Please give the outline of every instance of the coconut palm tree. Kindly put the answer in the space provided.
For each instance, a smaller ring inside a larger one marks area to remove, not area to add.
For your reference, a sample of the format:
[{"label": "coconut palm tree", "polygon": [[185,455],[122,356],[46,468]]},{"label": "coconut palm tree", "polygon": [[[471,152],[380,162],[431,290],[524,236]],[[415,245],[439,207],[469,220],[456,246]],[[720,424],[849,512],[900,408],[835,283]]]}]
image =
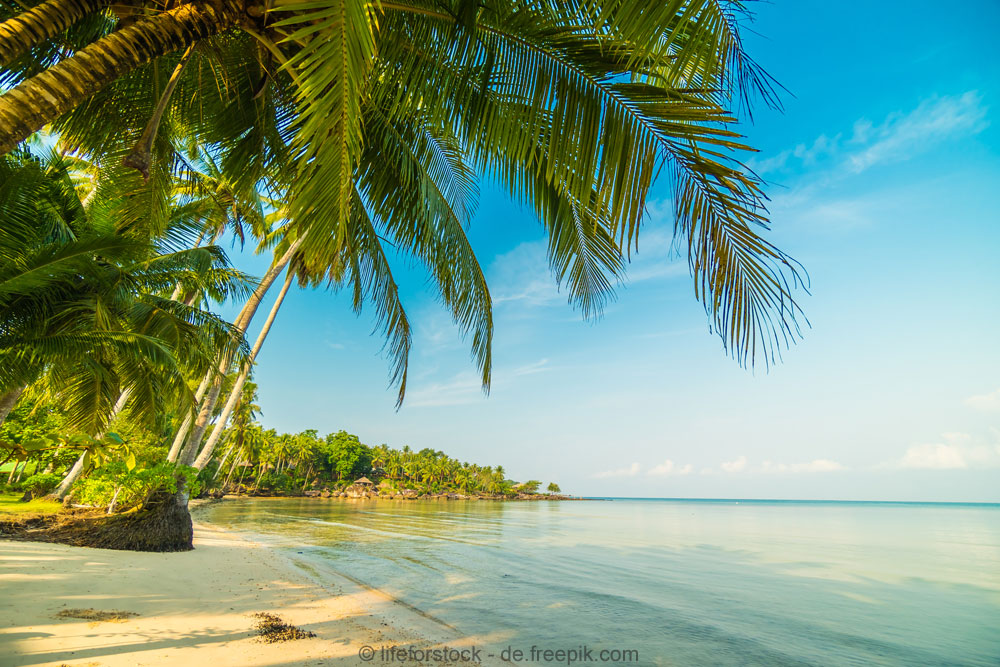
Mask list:
[{"label": "coconut palm tree", "polygon": [[133,405],[152,415],[166,391],[185,396],[184,371],[200,368],[221,349],[239,353],[243,340],[233,328],[212,314],[168,298],[162,294],[181,281],[223,293],[238,294],[246,291],[246,278],[229,268],[224,254],[217,247],[171,251],[143,236],[120,231],[111,220],[96,214],[80,201],[61,156],[53,153],[46,164],[28,153],[0,158],[0,210],[6,222],[0,234],[0,311],[4,316],[0,331],[0,393],[7,404],[27,386],[45,376],[46,383],[64,398],[69,427],[94,435],[105,430],[112,407],[126,391]]},{"label": "coconut palm tree", "polygon": [[[78,147],[133,166],[152,183],[168,171],[177,127],[192,128],[189,139],[212,147],[244,184],[265,181],[281,189],[306,254],[326,257],[349,241],[357,199],[384,226],[403,217],[380,215],[394,203],[380,197],[396,184],[364,170],[366,151],[394,161],[424,140],[426,127],[456,137],[454,147],[477,172],[495,179],[536,212],[548,232],[552,269],[585,314],[598,312],[624,268],[623,254],[636,245],[649,187],[664,166],[671,176],[677,235],[688,256],[697,292],[727,350],[741,361],[768,360],[798,332],[789,281],[797,279],[793,263],[760,235],[767,222],[761,182],[738,162],[747,148],[733,130],[731,108],[746,109],[755,97],[775,104],[775,86],[743,50],[740,34],[741,3],[722,0],[676,0],[651,5],[647,0],[519,3],[512,0],[321,0],[317,1],[181,0],[166,6],[142,1],[107,11],[107,0],[49,0],[30,9],[10,4],[0,11],[0,88],[0,152],[6,151],[49,122]],[[461,326],[472,332],[476,358],[488,384],[488,324],[480,309],[454,312]],[[442,155],[452,148],[435,143],[430,149]]]}]

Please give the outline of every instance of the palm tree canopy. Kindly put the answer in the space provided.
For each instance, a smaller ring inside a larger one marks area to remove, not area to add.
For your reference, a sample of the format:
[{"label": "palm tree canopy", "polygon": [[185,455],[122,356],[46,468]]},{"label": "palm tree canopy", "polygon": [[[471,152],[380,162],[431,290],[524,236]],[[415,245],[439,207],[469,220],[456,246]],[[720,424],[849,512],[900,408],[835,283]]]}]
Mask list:
[{"label": "palm tree canopy", "polygon": [[[496,180],[536,214],[548,234],[551,269],[585,316],[598,313],[622,277],[630,251],[636,248],[649,190],[658,174],[665,173],[672,190],[677,244],[687,255],[696,291],[727,351],[741,362],[769,361],[798,334],[799,308],[791,295],[799,276],[795,263],[763,237],[767,218],[762,182],[739,162],[749,148],[732,128],[737,115],[759,100],[777,105],[776,86],[743,49],[739,24],[747,14],[741,2],[719,0],[600,0],[523,2],[452,0],[279,0],[263,5],[235,0],[181,0],[164,9],[151,3],[107,10],[102,0],[48,0],[32,12],[7,2],[0,11],[0,89],[0,150],[6,150],[46,123],[54,123],[64,140],[136,185],[142,177],[120,165],[138,150],[149,152],[148,212],[162,210],[163,193],[185,147],[204,145],[237,192],[263,184],[284,201],[308,262],[328,265],[332,285],[351,273],[357,300],[373,300],[396,363],[393,379],[404,388],[409,333],[380,244],[388,241],[428,265],[442,299],[470,341],[485,387],[489,384],[492,329],[490,296],[463,230],[474,212],[475,184],[481,176]],[[167,101],[163,121],[155,112]]]},{"label": "palm tree canopy", "polygon": [[45,161],[23,151],[0,158],[0,216],[6,222],[0,230],[0,381],[0,393],[33,383],[44,377],[46,385],[63,397],[70,425],[92,434],[103,431],[112,407],[126,390],[134,407],[147,416],[155,415],[168,395],[189,399],[185,374],[205,368],[220,350],[235,355],[245,354],[242,334],[212,313],[165,296],[179,284],[218,295],[242,296],[249,290],[248,278],[230,268],[224,253],[216,246],[175,251],[169,233],[157,241],[116,227],[115,220],[100,213],[114,208],[99,197],[85,205],[80,199],[66,161],[54,153]]}]

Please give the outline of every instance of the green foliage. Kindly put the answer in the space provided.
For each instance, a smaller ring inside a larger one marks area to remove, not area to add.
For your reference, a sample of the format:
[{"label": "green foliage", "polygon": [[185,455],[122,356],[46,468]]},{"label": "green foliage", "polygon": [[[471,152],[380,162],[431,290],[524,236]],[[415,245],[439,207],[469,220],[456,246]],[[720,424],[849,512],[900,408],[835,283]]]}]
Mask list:
[{"label": "green foliage", "polygon": [[533,494],[537,493],[541,485],[541,482],[537,480],[530,480],[520,484],[516,487],[518,491],[522,493]]},{"label": "green foliage", "polygon": [[62,475],[51,473],[39,473],[31,476],[21,482],[20,485],[23,491],[30,492],[33,498],[44,496],[56,488],[62,479]]},{"label": "green foliage", "polygon": [[266,471],[260,478],[258,484],[260,488],[265,488],[279,494],[286,494],[291,492],[296,489],[295,478],[286,472]]},{"label": "green foliage", "polygon": [[370,448],[360,442],[357,436],[349,434],[343,430],[327,436],[323,450],[331,467],[336,479],[352,481],[357,478],[371,473],[372,461],[372,452]]},{"label": "green foliage", "polygon": [[560,486],[554,482],[551,482],[547,487],[547,492],[557,494],[561,493]]},{"label": "green foliage", "polygon": [[102,507],[110,505],[114,499],[117,509],[125,509],[139,505],[152,493],[159,490],[173,492],[177,490],[178,478],[184,479],[192,497],[198,495],[201,490],[197,469],[190,467],[179,468],[170,463],[162,462],[150,467],[129,469],[124,461],[119,460],[107,464],[96,469],[74,487],[74,496],[78,503]]},{"label": "green foliage", "polygon": [[0,217],[5,221],[0,232],[0,310],[5,324],[0,329],[0,394],[34,385],[44,387],[56,400],[67,429],[96,436],[106,431],[115,406],[124,394],[126,407],[136,416],[153,422],[165,402],[190,400],[184,373],[204,369],[220,352],[234,354],[246,347],[241,333],[209,311],[162,295],[178,285],[224,294],[244,294],[248,287],[246,276],[230,270],[224,253],[219,247],[173,248],[170,229],[157,238],[121,226],[120,207],[126,203],[128,193],[95,184],[86,204],[75,183],[72,160],[53,151],[45,160],[23,150],[0,158]]}]

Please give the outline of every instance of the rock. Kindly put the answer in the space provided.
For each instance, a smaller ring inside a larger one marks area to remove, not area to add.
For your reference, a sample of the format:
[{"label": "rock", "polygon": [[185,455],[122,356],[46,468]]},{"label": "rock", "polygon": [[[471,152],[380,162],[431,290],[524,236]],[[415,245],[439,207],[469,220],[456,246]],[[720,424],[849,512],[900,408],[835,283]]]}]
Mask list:
[{"label": "rock", "polygon": [[324,489],[319,495],[323,498],[328,498],[332,495],[329,489]]}]

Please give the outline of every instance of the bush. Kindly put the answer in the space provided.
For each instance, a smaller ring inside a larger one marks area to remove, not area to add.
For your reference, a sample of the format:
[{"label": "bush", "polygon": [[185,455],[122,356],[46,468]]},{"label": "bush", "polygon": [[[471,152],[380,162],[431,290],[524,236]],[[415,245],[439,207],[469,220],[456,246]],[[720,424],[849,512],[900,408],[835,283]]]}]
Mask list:
[{"label": "bush", "polygon": [[172,463],[162,462],[147,468],[136,468],[129,472],[124,462],[114,462],[97,469],[74,487],[73,495],[82,505],[109,506],[117,493],[116,507],[122,509],[140,505],[148,497],[157,491],[176,492],[178,474],[185,479],[190,496],[195,498],[200,492],[202,484],[197,478],[197,470],[193,468],[176,468]]},{"label": "bush", "polygon": [[280,472],[268,471],[262,475],[258,485],[258,489],[266,489],[272,492],[285,493],[291,492],[295,486],[293,478],[284,472]]},{"label": "bush", "polygon": [[62,475],[51,473],[41,473],[30,476],[20,483],[23,491],[30,493],[32,498],[37,498],[46,495],[55,489],[61,481]]}]

